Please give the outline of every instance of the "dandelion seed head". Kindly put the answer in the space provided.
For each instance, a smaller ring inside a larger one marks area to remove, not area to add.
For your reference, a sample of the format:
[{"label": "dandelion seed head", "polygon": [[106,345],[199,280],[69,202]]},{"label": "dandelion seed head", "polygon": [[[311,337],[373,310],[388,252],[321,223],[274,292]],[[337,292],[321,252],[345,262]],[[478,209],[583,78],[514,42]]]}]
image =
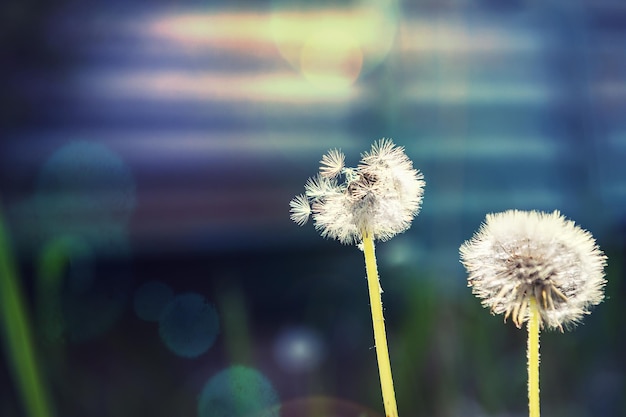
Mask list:
[{"label": "dandelion seed head", "polygon": [[[345,244],[358,244],[364,231],[368,232],[376,239],[384,241],[408,229],[420,209],[425,183],[421,172],[413,168],[413,164],[404,152],[404,148],[396,146],[390,139],[381,139],[373,144],[370,150],[361,155],[362,159],[356,168],[344,167],[345,156],[339,150],[333,149],[323,156],[319,173],[306,182],[304,195],[296,197],[291,204],[291,219],[302,226],[310,214],[313,218],[315,227],[323,237],[334,238]],[[305,199],[311,209],[305,217]]]},{"label": "dandelion seed head", "polygon": [[584,315],[589,314],[589,307],[599,304],[604,297],[606,257],[597,245],[591,234],[563,216],[557,211],[550,213],[531,211],[510,210],[505,212],[487,215],[478,232],[460,247],[461,260],[468,273],[468,284],[476,296],[495,314],[505,314],[505,319],[511,316],[514,323],[519,327],[528,319],[527,305],[530,298],[534,296],[540,314],[542,325],[552,329],[570,328],[579,323]]}]

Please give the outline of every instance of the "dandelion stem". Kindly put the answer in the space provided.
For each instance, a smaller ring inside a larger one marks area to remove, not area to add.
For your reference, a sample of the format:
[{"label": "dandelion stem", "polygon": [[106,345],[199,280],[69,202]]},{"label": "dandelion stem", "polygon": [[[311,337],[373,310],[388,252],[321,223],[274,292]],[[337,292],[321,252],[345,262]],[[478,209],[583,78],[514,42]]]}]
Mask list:
[{"label": "dandelion stem", "polygon": [[365,258],[368,285],[374,332],[374,338],[377,356],[381,386],[383,400],[385,411],[387,417],[397,417],[398,415],[389,356],[383,314],[381,296],[382,290],[380,286],[372,237],[367,231],[363,231],[362,235],[363,241],[363,247]]},{"label": "dandelion stem", "polygon": [[539,396],[539,332],[540,318],[535,297],[530,297],[529,306],[529,313],[530,315],[527,327],[528,331],[528,384],[529,414],[530,417],[540,417]]}]

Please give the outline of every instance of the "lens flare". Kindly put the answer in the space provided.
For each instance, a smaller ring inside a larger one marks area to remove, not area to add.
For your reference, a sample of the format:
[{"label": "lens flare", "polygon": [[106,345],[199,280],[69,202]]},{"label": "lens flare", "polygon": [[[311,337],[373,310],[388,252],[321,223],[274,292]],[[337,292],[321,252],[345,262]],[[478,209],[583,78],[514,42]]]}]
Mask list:
[{"label": "lens flare", "polygon": [[302,327],[285,329],[277,338],[274,345],[274,357],[278,365],[287,372],[294,373],[304,372],[313,370],[319,366],[325,355],[325,350],[323,342],[320,336],[314,331],[310,329]]},{"label": "lens flare", "polygon": [[228,368],[215,375],[207,382],[200,395],[198,409],[198,417],[280,417],[279,397],[271,382],[257,370],[243,366],[237,365]]},{"label": "lens flare", "polygon": [[300,2],[275,0],[271,23],[271,28],[274,41],[283,58],[302,74],[305,78],[317,86],[333,89],[352,86],[360,76],[370,72],[386,59],[392,47],[398,27],[398,11],[397,2],[393,0],[366,0],[358,2],[352,7],[335,8],[311,7],[309,2]]},{"label": "lens flare", "polygon": [[363,66],[363,53],[357,40],[349,33],[333,29],[322,29],[308,36],[300,50],[300,69],[305,78],[312,83],[322,88],[338,88],[347,87],[354,83],[359,76]]},{"label": "lens flare", "polygon": [[159,335],[167,347],[174,353],[183,357],[194,358],[206,352],[214,343],[219,332],[219,321],[216,309],[212,304],[208,303],[202,295],[194,293],[187,293],[175,297],[166,306],[160,316],[159,325]]}]

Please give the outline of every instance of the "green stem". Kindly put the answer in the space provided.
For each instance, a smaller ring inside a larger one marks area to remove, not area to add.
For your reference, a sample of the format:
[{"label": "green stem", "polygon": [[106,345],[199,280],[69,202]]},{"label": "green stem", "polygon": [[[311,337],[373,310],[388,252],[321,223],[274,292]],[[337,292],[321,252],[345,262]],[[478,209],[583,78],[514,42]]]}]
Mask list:
[{"label": "green stem", "polygon": [[383,400],[385,411],[387,417],[397,417],[398,415],[389,356],[383,314],[381,295],[382,290],[380,286],[375,256],[373,240],[369,232],[363,231],[363,248],[365,259],[370,302],[373,324],[375,345],[377,356],[381,386]]},{"label": "green stem", "polygon": [[2,326],[7,360],[12,366],[13,376],[22,400],[26,413],[30,417],[50,417],[54,414],[51,411],[48,396],[43,384],[36,357],[31,330],[30,321],[25,305],[24,298],[17,276],[11,253],[8,237],[0,214],[0,322]]}]

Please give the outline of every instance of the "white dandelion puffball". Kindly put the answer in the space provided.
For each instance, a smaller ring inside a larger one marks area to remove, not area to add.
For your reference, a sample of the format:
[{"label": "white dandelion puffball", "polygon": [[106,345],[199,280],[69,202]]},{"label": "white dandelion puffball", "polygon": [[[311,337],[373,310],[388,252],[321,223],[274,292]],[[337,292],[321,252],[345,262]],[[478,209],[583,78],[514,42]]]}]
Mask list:
[{"label": "white dandelion puffball", "polygon": [[363,233],[368,233],[375,239],[385,241],[409,228],[414,217],[419,211],[421,205],[425,183],[421,172],[413,168],[412,163],[404,152],[404,148],[396,146],[390,139],[381,139],[373,144],[370,150],[361,155],[362,159],[356,168],[344,167],[345,155],[335,148],[322,157],[320,172],[305,183],[305,193],[297,196],[290,202],[291,219],[299,225],[305,224],[311,216],[316,229],[324,236],[336,239],[345,244],[361,243]]},{"label": "white dandelion puffball", "polygon": [[589,307],[600,303],[604,297],[606,257],[600,249],[591,234],[563,216],[557,211],[550,213],[531,211],[510,210],[502,213],[489,214],[477,233],[460,247],[461,261],[468,273],[468,284],[476,296],[495,314],[505,314],[505,319],[510,316],[518,328],[528,319],[528,305],[531,297],[535,298],[542,325],[552,329],[563,330],[563,326],[572,327],[581,321],[582,317],[589,312]]}]

